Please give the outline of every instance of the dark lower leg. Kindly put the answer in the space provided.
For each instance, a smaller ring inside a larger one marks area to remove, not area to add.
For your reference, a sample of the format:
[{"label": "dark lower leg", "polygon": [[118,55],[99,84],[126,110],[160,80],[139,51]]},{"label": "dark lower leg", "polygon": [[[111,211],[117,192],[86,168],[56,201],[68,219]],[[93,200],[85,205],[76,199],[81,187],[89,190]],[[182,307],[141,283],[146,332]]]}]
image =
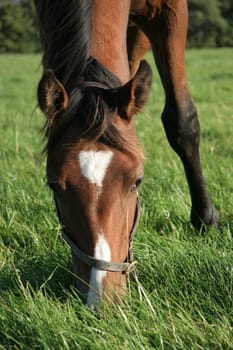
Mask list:
[{"label": "dark lower leg", "polygon": [[[172,147],[180,157],[183,163],[190,191],[192,205],[191,214],[191,221],[195,227],[199,228],[203,224],[217,227],[218,223],[218,213],[212,204],[207,191],[201,165],[199,152],[200,129],[196,111],[196,110],[188,94],[187,96],[183,97],[182,106],[185,106],[185,110],[178,107],[178,103],[173,101],[167,101],[162,117],[163,123],[169,142]],[[187,103],[183,103],[184,99]]]}]

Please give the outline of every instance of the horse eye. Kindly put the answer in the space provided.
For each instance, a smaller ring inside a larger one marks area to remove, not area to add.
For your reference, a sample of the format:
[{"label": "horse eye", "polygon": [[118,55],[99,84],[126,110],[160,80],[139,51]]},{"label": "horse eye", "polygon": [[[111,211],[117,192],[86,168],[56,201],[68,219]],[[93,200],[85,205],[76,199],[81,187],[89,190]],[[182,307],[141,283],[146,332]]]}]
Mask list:
[{"label": "horse eye", "polygon": [[143,179],[143,177],[141,177],[137,179],[131,189],[131,192],[133,192],[137,191]]}]

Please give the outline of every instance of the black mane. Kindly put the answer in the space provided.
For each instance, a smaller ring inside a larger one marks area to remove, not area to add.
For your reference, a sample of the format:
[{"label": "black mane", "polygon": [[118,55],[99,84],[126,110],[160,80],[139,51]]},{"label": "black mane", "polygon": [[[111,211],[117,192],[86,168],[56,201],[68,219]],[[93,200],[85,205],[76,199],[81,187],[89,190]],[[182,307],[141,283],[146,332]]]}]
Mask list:
[{"label": "black mane", "polygon": [[76,80],[81,78],[86,67],[87,62],[90,55],[91,31],[91,10],[92,0],[61,0],[57,1],[45,0],[34,0],[37,12],[37,16],[43,53],[43,57],[42,61],[44,70],[52,69],[56,76],[62,83],[66,89],[75,84]]},{"label": "black mane", "polygon": [[[95,58],[89,58],[86,69],[83,73],[84,78],[84,82],[76,85],[69,90],[70,102],[68,107],[54,127],[53,126],[46,125],[46,133],[48,140],[46,150],[56,142],[66,129],[77,118],[82,131],[81,137],[89,140],[100,141],[109,146],[124,152],[135,153],[135,142],[132,143],[132,140],[126,139],[114,125],[114,118],[117,113],[118,103],[116,91],[121,87],[120,81],[100,63]],[[97,86],[94,85],[98,82]]]}]

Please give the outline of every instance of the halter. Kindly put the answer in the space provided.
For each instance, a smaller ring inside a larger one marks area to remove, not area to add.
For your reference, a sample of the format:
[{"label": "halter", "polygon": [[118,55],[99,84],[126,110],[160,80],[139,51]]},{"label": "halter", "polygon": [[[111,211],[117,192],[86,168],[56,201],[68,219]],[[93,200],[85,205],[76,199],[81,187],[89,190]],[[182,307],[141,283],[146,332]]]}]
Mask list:
[{"label": "halter", "polygon": [[[133,260],[132,242],[139,222],[141,208],[139,198],[137,198],[133,227],[132,228],[129,237],[129,245],[128,254],[124,262],[110,262],[103,260],[97,259],[87,254],[80,249],[76,243],[72,240],[63,227],[61,232],[63,238],[70,247],[74,255],[84,263],[89,266],[95,268],[99,270],[115,272],[121,272],[125,274],[129,274],[136,266],[137,262]],[[59,219],[60,217],[59,211],[58,215]],[[58,211],[58,207],[57,210]]]}]

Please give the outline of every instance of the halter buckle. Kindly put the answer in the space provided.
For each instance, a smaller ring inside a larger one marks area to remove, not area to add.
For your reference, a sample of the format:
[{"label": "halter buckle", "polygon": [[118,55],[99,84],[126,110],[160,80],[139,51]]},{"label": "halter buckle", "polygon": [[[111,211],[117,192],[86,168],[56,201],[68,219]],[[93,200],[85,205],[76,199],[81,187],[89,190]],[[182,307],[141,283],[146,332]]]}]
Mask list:
[{"label": "halter buckle", "polygon": [[136,269],[137,267],[138,262],[136,260],[131,262],[123,273],[123,274],[128,275]]}]

